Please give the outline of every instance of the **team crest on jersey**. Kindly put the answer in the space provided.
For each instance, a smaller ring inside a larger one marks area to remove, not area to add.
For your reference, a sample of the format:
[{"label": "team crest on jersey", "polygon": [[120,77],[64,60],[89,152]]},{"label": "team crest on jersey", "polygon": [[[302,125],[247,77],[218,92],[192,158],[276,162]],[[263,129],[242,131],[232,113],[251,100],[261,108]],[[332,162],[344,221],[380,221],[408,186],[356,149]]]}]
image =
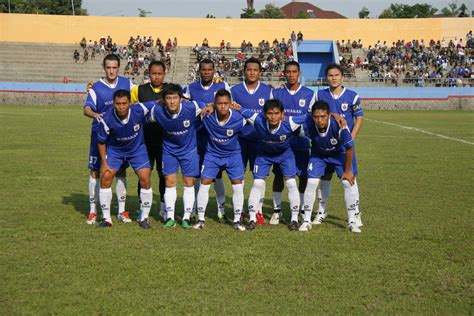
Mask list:
[{"label": "team crest on jersey", "polygon": [[330,142],[332,145],[336,145],[338,143],[337,139],[333,138],[332,139],[331,137]]},{"label": "team crest on jersey", "polygon": [[282,142],[286,140],[286,135],[280,135],[280,141],[282,141]]},{"label": "team crest on jersey", "polygon": [[190,126],[190,120],[184,120],[183,123],[184,127],[186,127],[186,128]]},{"label": "team crest on jersey", "polygon": [[133,128],[136,133],[140,128],[140,125],[139,124],[135,124]]},{"label": "team crest on jersey", "polygon": [[264,106],[265,102],[264,98],[259,98],[259,100],[258,101],[260,106]]},{"label": "team crest on jersey", "polygon": [[306,104],[306,100],[304,99],[300,99],[299,101],[299,105],[300,107],[304,107]]},{"label": "team crest on jersey", "polygon": [[347,111],[348,107],[348,103],[342,103],[341,108],[343,111]]},{"label": "team crest on jersey", "polygon": [[227,136],[230,137],[233,135],[233,129],[227,129]]}]

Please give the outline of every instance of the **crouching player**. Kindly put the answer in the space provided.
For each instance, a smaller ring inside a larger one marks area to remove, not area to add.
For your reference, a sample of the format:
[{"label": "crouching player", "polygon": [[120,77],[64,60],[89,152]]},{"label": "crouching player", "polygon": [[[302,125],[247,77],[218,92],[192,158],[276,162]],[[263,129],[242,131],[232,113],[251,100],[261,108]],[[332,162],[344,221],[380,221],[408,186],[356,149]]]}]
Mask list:
[{"label": "crouching player", "polygon": [[296,166],[294,154],[290,147],[290,142],[294,133],[306,121],[306,115],[290,117],[285,118],[283,104],[278,100],[269,100],[264,103],[263,112],[259,114],[246,110],[242,111],[242,115],[246,118],[248,122],[254,126],[259,143],[258,150],[253,170],[254,182],[250,194],[248,202],[249,206],[249,215],[250,219],[247,229],[252,231],[256,226],[256,214],[263,203],[264,199],[264,195],[265,179],[268,175],[272,165],[278,166],[280,169],[287,188],[291,212],[291,221],[288,228],[293,231],[298,230],[298,217],[300,201],[297,185],[295,178],[296,174]]},{"label": "crouching player", "polygon": [[356,180],[357,170],[353,155],[354,155],[353,148],[354,143],[348,127],[340,128],[334,118],[330,117],[329,112],[329,105],[322,101],[317,101],[312,107],[312,117],[308,118],[304,126],[305,133],[310,137],[312,143],[311,154],[308,165],[308,181],[304,196],[304,222],[299,229],[301,231],[307,231],[311,229],[311,219],[312,211],[316,196],[316,191],[323,175],[327,167],[334,169],[341,180],[344,188],[344,197],[348,215],[349,230],[356,233],[360,233],[359,194],[358,188]]},{"label": "crouching player", "polygon": [[[182,222],[182,227],[186,229],[192,228],[190,221],[190,217],[195,201],[195,195],[194,184],[195,178],[199,173],[199,156],[197,151],[196,136],[196,130],[195,126],[199,115],[206,104],[201,102],[191,102],[183,101],[183,95],[181,86],[174,84],[168,84],[162,93],[165,105],[165,107],[153,101],[145,103],[148,106],[154,104],[150,117],[150,120],[159,124],[163,131],[163,143],[162,164],[166,187],[164,197],[167,215],[167,219],[164,225],[165,228],[172,228],[176,226],[175,217],[175,206],[177,198],[177,172],[180,167],[183,177],[183,183],[184,187],[183,198],[184,212]],[[211,105],[207,110],[212,109]]]},{"label": "crouching player", "polygon": [[106,112],[102,118],[99,118],[100,126],[98,134],[98,147],[102,163],[100,173],[100,185],[99,198],[103,216],[103,220],[96,226],[104,228],[113,226],[110,214],[110,207],[112,196],[111,184],[118,170],[122,170],[124,165],[130,164],[139,178],[141,188],[140,192],[141,208],[138,224],[145,229],[150,228],[148,218],[152,203],[152,190],[150,186],[150,166],[147,152],[143,137],[143,122],[150,109],[142,104],[138,104],[130,105],[130,92],[126,90],[118,90],[113,95],[114,108]]},{"label": "crouching player", "polygon": [[210,186],[213,180],[224,170],[227,172],[232,184],[234,215],[233,222],[233,226],[235,230],[245,231],[245,227],[240,223],[240,219],[244,202],[243,182],[245,172],[242,160],[240,147],[238,136],[243,128],[245,121],[240,113],[230,109],[232,103],[230,91],[223,89],[217,91],[215,98],[214,115],[203,117],[202,122],[207,131],[209,136],[203,162],[201,169],[201,182],[197,198],[198,222],[193,226],[196,230],[205,228],[205,211],[208,203]]}]

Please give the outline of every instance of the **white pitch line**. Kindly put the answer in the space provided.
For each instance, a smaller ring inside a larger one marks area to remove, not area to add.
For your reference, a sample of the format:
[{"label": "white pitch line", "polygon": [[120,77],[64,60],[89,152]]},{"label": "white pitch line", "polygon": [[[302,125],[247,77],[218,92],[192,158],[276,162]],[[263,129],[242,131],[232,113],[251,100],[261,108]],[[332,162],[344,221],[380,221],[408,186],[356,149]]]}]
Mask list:
[{"label": "white pitch line", "polygon": [[474,145],[474,143],[464,140],[456,138],[454,138],[439,134],[429,132],[418,128],[407,126],[392,123],[365,118],[363,119],[369,121],[394,126],[405,129],[417,131],[423,133],[430,135],[436,136],[442,138],[460,142],[471,145]]}]

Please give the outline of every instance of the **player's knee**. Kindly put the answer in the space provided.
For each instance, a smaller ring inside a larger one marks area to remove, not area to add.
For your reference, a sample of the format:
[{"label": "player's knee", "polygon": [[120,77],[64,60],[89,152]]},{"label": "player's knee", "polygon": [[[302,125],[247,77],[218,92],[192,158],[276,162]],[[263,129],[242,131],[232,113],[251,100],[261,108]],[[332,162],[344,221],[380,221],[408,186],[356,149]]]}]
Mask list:
[{"label": "player's knee", "polygon": [[306,189],[315,190],[316,190],[319,184],[320,180],[319,178],[309,178],[307,182]]},{"label": "player's knee", "polygon": [[352,187],[349,181],[345,180],[342,180],[342,184],[345,190],[346,189],[350,189]]},{"label": "player's knee", "polygon": [[107,171],[103,173],[102,174],[100,178],[100,184],[101,188],[110,188],[112,183],[113,177],[113,175],[109,172]]},{"label": "player's knee", "polygon": [[288,189],[292,189],[297,187],[296,179],[294,178],[290,178],[285,180],[285,184]]},{"label": "player's knee", "polygon": [[208,185],[212,184],[212,179],[207,179],[207,178],[205,179],[201,179],[200,183],[204,185]]},{"label": "player's knee", "polygon": [[262,189],[262,191],[265,186],[265,181],[262,179],[255,179],[253,185],[255,188]]},{"label": "player's knee", "polygon": [[194,187],[195,178],[193,177],[183,177],[183,185],[186,187]]},{"label": "player's knee", "polygon": [[141,188],[149,190],[151,186],[150,180],[149,178],[144,178],[139,180]]}]

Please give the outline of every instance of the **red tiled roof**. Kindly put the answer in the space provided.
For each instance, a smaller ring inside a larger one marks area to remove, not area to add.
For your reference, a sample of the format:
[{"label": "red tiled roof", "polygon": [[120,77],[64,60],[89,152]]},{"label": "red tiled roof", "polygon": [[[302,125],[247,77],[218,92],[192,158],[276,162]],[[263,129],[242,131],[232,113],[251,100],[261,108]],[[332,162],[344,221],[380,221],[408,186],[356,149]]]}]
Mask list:
[{"label": "red tiled roof", "polygon": [[314,17],[310,15],[311,18],[328,19],[346,19],[346,17],[334,11],[326,11],[307,2],[291,2],[280,8],[287,18],[296,17],[300,11],[307,13],[309,9],[314,13]]}]

